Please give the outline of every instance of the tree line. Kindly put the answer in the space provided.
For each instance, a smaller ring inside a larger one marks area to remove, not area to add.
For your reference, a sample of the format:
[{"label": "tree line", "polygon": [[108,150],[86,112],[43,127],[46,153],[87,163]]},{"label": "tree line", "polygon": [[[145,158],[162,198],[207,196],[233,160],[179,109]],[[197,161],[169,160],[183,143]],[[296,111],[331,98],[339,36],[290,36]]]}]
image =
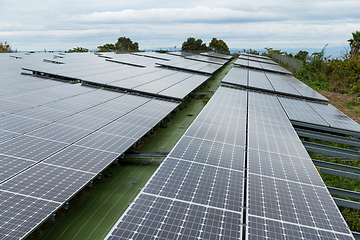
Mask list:
[{"label": "tree line", "polygon": [[[195,39],[194,37],[190,37],[185,41],[183,42],[181,51],[198,53],[199,52],[213,51],[218,53],[231,54],[227,45],[223,40],[215,38],[212,39],[208,46],[200,39]],[[116,52],[120,53],[133,52],[139,52],[139,42],[133,42],[130,38],[124,37],[119,37],[116,43],[107,43],[103,45],[97,47],[97,52]],[[80,47],[75,47],[64,52],[67,53],[82,52],[89,52],[90,49],[79,46]],[[6,41],[4,44],[0,42],[0,52],[13,52],[10,46]]]}]

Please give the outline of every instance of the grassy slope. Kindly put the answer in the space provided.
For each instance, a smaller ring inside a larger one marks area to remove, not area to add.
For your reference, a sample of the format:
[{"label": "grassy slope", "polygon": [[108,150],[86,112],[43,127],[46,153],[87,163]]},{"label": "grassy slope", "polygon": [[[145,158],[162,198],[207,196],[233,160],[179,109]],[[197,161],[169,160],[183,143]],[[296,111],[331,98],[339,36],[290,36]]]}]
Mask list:
[{"label": "grassy slope", "polygon": [[[30,237],[33,239],[52,240],[56,239],[60,240],[77,239],[81,240],[86,239],[103,239],[125,210],[138,193],[152,175],[159,165],[150,163],[159,162],[159,159],[148,159],[144,160],[134,159],[125,160],[121,165],[110,167],[112,172],[111,176],[101,180],[91,188],[86,189],[86,193],[83,193],[79,199],[70,204],[69,210],[61,217],[56,217],[56,222],[50,225],[43,231],[39,230]],[[172,119],[167,128],[159,128],[152,136],[145,139],[143,144],[136,149],[138,151],[170,151],[205,105],[202,99],[198,98],[189,102],[187,107],[179,111],[177,115]],[[208,80],[201,92],[214,92],[221,84],[221,80],[234,64],[229,64],[224,69],[209,80]]]}]

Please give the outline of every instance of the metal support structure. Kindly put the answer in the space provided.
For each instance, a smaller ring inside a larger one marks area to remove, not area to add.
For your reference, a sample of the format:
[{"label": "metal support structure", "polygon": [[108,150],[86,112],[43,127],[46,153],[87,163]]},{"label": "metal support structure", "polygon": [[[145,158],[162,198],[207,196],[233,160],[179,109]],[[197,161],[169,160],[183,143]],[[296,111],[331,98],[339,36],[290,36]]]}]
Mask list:
[{"label": "metal support structure", "polygon": [[356,192],[348,190],[341,189],[332,187],[327,187],[328,191],[329,189],[330,194],[335,195],[336,195],[352,198],[356,199],[360,199],[360,192]]},{"label": "metal support structure", "polygon": [[322,173],[329,174],[346,178],[357,179],[355,180],[360,180],[360,174],[353,173],[341,171],[327,168],[317,167],[318,170]]},{"label": "metal support structure", "polygon": [[330,146],[313,143],[302,141],[303,144],[307,151],[312,152],[320,153],[325,154],[330,156],[334,156],[347,158],[352,159],[359,161],[360,161],[360,153],[356,151],[344,149],[342,148],[330,147]]},{"label": "metal support structure", "polygon": [[327,162],[313,159],[312,160],[315,166],[331,168],[339,170],[346,171],[354,173],[360,174],[360,168],[350,166],[339,164]]},{"label": "metal support structure", "polygon": [[91,187],[92,187],[93,181],[91,181],[93,180],[89,181],[88,185],[86,186]]},{"label": "metal support structure", "polygon": [[360,233],[358,232],[352,232],[353,235],[356,240],[360,240]]},{"label": "metal support structure", "polygon": [[99,173],[96,178],[97,179],[99,180],[102,179],[102,173]]},{"label": "metal support structure", "polygon": [[333,198],[337,206],[341,206],[349,208],[356,209],[360,210],[360,202],[357,202],[344,199],[337,198]]},{"label": "metal support structure", "polygon": [[326,141],[339,143],[357,147],[360,147],[360,141],[356,139],[353,139],[339,136],[327,134],[324,133],[307,130],[296,128],[295,129],[295,130],[300,137],[305,137],[317,139]]},{"label": "metal support structure", "polygon": [[293,126],[296,127],[300,127],[310,129],[317,131],[320,131],[332,133],[345,135],[352,136],[356,139],[359,139],[360,135],[360,133],[342,129],[334,128],[330,126],[324,126],[308,123],[291,120],[290,120]]},{"label": "metal support structure", "polygon": [[49,218],[49,221],[55,222],[55,218],[56,214],[54,213],[53,212]]},{"label": "metal support structure", "polygon": [[63,206],[62,207],[63,209],[68,210],[69,206],[69,202],[65,202]]}]

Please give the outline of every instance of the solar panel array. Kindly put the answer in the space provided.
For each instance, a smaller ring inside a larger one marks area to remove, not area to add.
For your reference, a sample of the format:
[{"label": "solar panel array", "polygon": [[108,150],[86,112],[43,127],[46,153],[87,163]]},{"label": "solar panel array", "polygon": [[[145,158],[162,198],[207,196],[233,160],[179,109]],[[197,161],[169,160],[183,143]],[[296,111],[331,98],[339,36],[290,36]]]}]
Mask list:
[{"label": "solar panel array", "polygon": [[220,87],[136,198],[105,239],[242,239],[244,233],[245,239],[353,239],[350,231],[306,151],[276,97],[277,96],[226,87]]},{"label": "solar panel array", "polygon": [[[39,78],[19,74],[22,64],[30,64],[42,58],[43,54],[31,56],[22,55],[17,60],[2,58],[0,68],[4,77],[0,79],[1,90],[0,97],[0,226],[0,239],[22,239],[30,233],[68,200],[85,186],[120,155],[134,144],[180,104],[177,102],[167,101],[155,98],[121,93]],[[66,60],[69,65],[73,57]]]},{"label": "solar panel array", "polygon": [[[178,56],[168,54],[148,53],[120,54],[110,53],[96,54],[84,54],[64,55],[61,60],[65,64],[50,64],[46,63],[40,64],[27,64],[23,69],[31,72],[40,73],[47,76],[54,77],[77,80],[85,83],[96,84],[106,87],[122,89],[181,100],[207,80],[211,74],[218,70],[227,60],[197,55],[192,56],[201,58],[212,59],[212,63],[195,61]],[[155,66],[163,66],[167,68],[160,68]]]},{"label": "solar panel array", "polygon": [[323,96],[303,83],[292,76],[288,76],[281,74],[251,69],[237,67],[233,67],[227,74],[223,79],[222,82],[248,88],[261,90],[290,96],[294,96],[308,99],[324,101],[328,101],[328,99]]},{"label": "solar panel array", "polygon": [[291,72],[283,68],[271,60],[271,59],[255,55],[243,54],[241,54],[238,59],[234,62],[235,65],[244,67],[273,72],[284,74],[292,74]]},{"label": "solar panel array", "polygon": [[268,58],[260,58],[252,56],[240,54],[238,58],[241,59],[253,61],[258,62],[273,64],[278,65],[277,63]]},{"label": "solar panel array", "polygon": [[353,132],[360,132],[360,125],[330,104],[326,104],[298,99],[281,97],[278,96],[278,98],[288,116],[290,120],[312,124],[317,125],[346,130]]},{"label": "solar panel array", "polygon": [[248,239],[353,239],[350,231],[341,214],[302,144],[278,101],[277,96],[254,92],[249,92],[248,113],[248,144],[247,159],[248,173],[246,206],[247,216],[246,234]]},{"label": "solar panel array", "polygon": [[200,55],[209,56],[222,59],[230,60],[232,57],[231,55],[227,55],[213,52],[207,52],[203,53],[200,53]]},{"label": "solar panel array", "polygon": [[246,94],[236,94],[231,89],[221,88],[216,93],[190,127],[140,193],[108,235],[107,239],[148,239],[152,238],[167,239],[239,239],[242,235],[242,208],[241,201],[243,193],[243,178],[246,118]]}]

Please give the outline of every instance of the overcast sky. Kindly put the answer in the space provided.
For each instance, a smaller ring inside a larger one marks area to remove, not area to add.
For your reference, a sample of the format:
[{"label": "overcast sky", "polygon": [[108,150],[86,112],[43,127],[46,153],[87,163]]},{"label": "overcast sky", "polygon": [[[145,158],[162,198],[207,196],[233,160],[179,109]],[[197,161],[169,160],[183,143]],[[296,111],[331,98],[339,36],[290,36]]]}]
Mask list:
[{"label": "overcast sky", "polygon": [[189,37],[199,38],[208,44],[213,37],[224,40],[230,48],[249,49],[261,49],[268,47],[284,49],[321,48],[328,43],[330,47],[343,47],[348,46],[347,40],[352,37],[351,32],[360,31],[360,1],[324,0],[280,0],[276,1],[270,0],[191,0],[173,1],[133,0],[129,1],[101,0],[48,0],[44,1],[36,0],[0,0],[0,42],[9,42],[13,48],[20,51],[33,50],[65,50],[78,46],[93,49],[106,43],[115,43],[118,37],[126,36],[138,42],[141,50],[160,47],[179,47]]}]

